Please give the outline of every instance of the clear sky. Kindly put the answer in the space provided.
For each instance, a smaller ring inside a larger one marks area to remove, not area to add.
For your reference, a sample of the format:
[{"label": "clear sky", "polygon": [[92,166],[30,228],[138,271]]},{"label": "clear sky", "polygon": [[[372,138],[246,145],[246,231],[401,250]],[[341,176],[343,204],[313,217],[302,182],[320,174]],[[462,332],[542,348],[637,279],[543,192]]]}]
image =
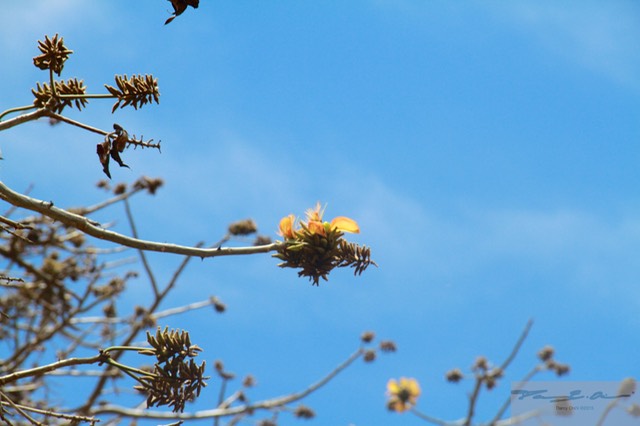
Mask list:
[{"label": "clear sky", "polygon": [[[629,376],[640,377],[640,194],[640,3],[633,1],[477,1],[457,2],[412,0],[288,1],[204,0],[164,27],[171,10],[169,2],[37,0],[3,4],[0,24],[0,109],[32,103],[30,89],[48,76],[33,66],[37,40],[59,32],[73,51],[61,77],[83,79],[90,93],[102,92],[116,74],[152,73],[159,81],[161,104],[110,113],[112,102],[92,101],[86,111],[65,110],[71,116],[107,130],[115,121],[134,134],[162,141],[162,152],[129,150],[122,155],[132,169],[112,167],[114,181],[132,182],[142,175],[164,177],[166,185],[155,198],[140,196],[133,204],[142,238],[185,244],[218,240],[232,221],[252,216],[262,232],[275,238],[279,218],[290,213],[301,215],[318,201],[327,204],[326,217],[344,215],[357,219],[362,231],[354,240],[370,247],[379,267],[354,278],[348,270],[337,270],[317,289],[267,255],[193,261],[165,309],[216,295],[229,306],[224,316],[203,310],[168,319],[167,326],[189,329],[208,361],[221,358],[237,375],[254,374],[258,382],[252,400],[302,389],[328,372],[357,347],[361,331],[374,330],[380,338],[395,340],[400,350],[369,365],[357,364],[306,401],[319,415],[310,425],[418,425],[416,417],[386,412],[384,392],[388,378],[415,377],[422,385],[419,409],[447,420],[463,417],[471,381],[451,386],[442,377],[453,366],[466,371],[480,353],[497,363],[505,359],[529,318],[536,322],[521,352],[501,385],[480,400],[479,413],[486,420],[509,394],[509,386],[533,366],[536,352],[547,343],[555,346],[558,360],[571,364],[570,381],[617,381]],[[89,204],[104,196],[93,187],[103,175],[95,153],[96,138],[77,129],[38,122],[0,133],[0,179],[18,191],[33,183],[32,195],[65,206]],[[151,258],[167,280],[179,257],[164,255]],[[218,390],[213,382],[210,393],[193,408],[210,408]],[[115,229],[129,232],[120,209],[103,219],[119,219]],[[284,415],[281,425],[301,424]]]}]

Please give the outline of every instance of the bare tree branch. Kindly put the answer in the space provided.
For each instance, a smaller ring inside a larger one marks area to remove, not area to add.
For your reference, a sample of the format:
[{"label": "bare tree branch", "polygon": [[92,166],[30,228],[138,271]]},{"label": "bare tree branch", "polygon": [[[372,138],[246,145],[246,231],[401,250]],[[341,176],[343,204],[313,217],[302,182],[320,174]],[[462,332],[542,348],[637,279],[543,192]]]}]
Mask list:
[{"label": "bare tree branch", "polygon": [[37,109],[38,110],[20,115],[5,121],[0,121],[0,131],[2,131],[29,121],[36,120],[42,117],[47,115],[48,111],[44,108]]},{"label": "bare tree branch", "polygon": [[[53,417],[77,422],[80,421],[89,423],[94,425],[98,420],[94,419],[96,418],[82,416],[72,415],[61,413],[56,412],[49,410],[45,410],[13,403],[12,401],[8,399],[5,394],[0,393],[8,402],[3,401],[1,405],[7,405],[11,406],[21,413],[25,417],[27,411],[43,415],[49,417]],[[34,423],[38,425],[42,424],[29,417]]]},{"label": "bare tree branch", "polygon": [[264,253],[275,251],[282,247],[284,243],[274,243],[258,246],[238,247],[199,248],[166,243],[162,243],[134,238],[105,229],[97,222],[80,215],[55,207],[53,203],[26,196],[12,190],[0,181],[0,198],[15,206],[40,213],[52,219],[59,221],[68,226],[73,227],[91,236],[135,249],[192,256],[203,258],[233,255],[242,255]]},{"label": "bare tree branch", "polygon": [[310,394],[323,386],[365,353],[364,349],[360,348],[328,374],[317,382],[302,391],[283,396],[256,402],[256,403],[226,408],[218,408],[207,410],[203,410],[190,413],[177,413],[154,411],[142,409],[133,409],[110,404],[102,405],[90,410],[91,415],[106,414],[116,414],[132,418],[162,419],[181,420],[188,420],[223,417],[253,412],[257,410],[270,410],[276,408],[281,407],[304,398]]},{"label": "bare tree branch", "polygon": [[[209,299],[174,308],[170,308],[150,315],[150,318],[154,320],[170,316],[175,315],[213,305],[215,304],[215,300],[211,298]],[[101,316],[97,317],[83,317],[73,318],[70,320],[70,324],[91,324],[100,323],[117,324],[131,322],[133,318],[127,317],[114,317],[112,318],[108,317]]]},{"label": "bare tree branch", "polygon": [[50,364],[16,372],[0,377],[0,386],[9,383],[13,382],[22,378],[41,375],[51,371],[70,366],[77,365],[92,364],[105,362],[109,358],[109,354],[102,353],[93,357],[85,358],[69,358]]}]

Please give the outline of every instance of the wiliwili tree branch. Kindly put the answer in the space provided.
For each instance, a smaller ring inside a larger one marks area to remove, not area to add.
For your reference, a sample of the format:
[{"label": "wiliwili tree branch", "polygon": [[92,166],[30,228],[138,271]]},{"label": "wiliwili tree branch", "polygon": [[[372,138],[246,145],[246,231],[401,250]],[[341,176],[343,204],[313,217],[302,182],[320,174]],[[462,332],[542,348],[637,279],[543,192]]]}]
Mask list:
[{"label": "wiliwili tree branch", "polygon": [[[254,380],[248,376],[237,389],[228,390],[236,376],[225,370],[221,360],[215,366],[218,376],[211,381],[220,385],[218,401],[211,410],[183,413],[186,403],[195,399],[207,385],[205,362],[197,365],[193,360],[203,349],[192,343],[188,331],[158,326],[159,319],[211,305],[220,313],[226,308],[217,298],[160,310],[162,303],[176,301],[168,297],[191,259],[276,252],[274,256],[282,261],[278,266],[293,269],[317,286],[336,267],[350,267],[357,276],[374,263],[370,248],[351,243],[344,238],[345,233],[360,233],[358,222],[342,215],[326,221],[320,204],[306,212],[306,220],[290,215],[280,219],[279,234],[285,242],[274,242],[260,234],[251,247],[224,247],[230,240],[256,234],[257,226],[251,218],[232,223],[218,242],[205,248],[204,243],[188,246],[140,239],[128,198],[145,188],[152,195],[163,180],[144,177],[132,185],[99,183],[99,188],[113,190],[113,197],[92,206],[66,209],[15,191],[0,181],[0,198],[10,204],[10,216],[17,207],[37,214],[18,220],[0,217],[0,256],[7,261],[0,297],[0,323],[3,333],[0,342],[11,350],[0,362],[0,421],[20,416],[30,424],[49,424],[52,419],[97,423],[99,415],[110,414],[106,420],[112,424],[126,417],[176,421],[209,418],[231,417],[230,426],[259,411],[268,411],[274,425],[280,413],[293,412],[302,419],[314,416],[311,410],[294,411],[290,405],[317,391],[360,358],[369,363],[376,358],[376,349],[363,346],[373,341],[373,332],[364,333],[361,346],[323,378],[303,390],[255,402],[246,399]],[[158,81],[153,75],[115,76],[115,86],[104,85],[109,94],[87,94],[83,79],[56,80],[71,53],[57,34],[38,43],[41,54],[32,59],[36,67],[48,71],[48,83],[36,83],[33,105],[12,108],[0,113],[0,132],[42,117],[65,123],[102,137],[95,147],[103,172],[111,179],[110,161],[127,168],[120,155],[128,147],[160,148],[160,143],[132,136],[117,123],[110,132],[63,115],[64,108],[84,109],[90,99],[117,99],[110,112],[130,106],[136,109],[159,101]],[[516,357],[531,327],[530,320],[504,362],[494,367],[485,357],[478,357],[469,375],[473,380],[466,413],[459,421],[445,421],[419,411],[415,405],[421,389],[415,379],[390,380],[388,409],[409,412],[426,421],[441,426],[471,426],[475,420],[476,405],[483,390],[492,390]],[[95,377],[87,394],[69,401],[77,408],[44,410],[33,407],[49,407],[49,401],[35,390],[50,383],[47,378],[50,374]],[[131,236],[112,231],[109,224],[89,219],[87,215],[122,201]],[[146,252],[172,253],[183,257],[164,287]],[[120,312],[130,278],[139,278],[149,285],[143,301]],[[122,379],[131,379],[140,399],[129,408],[115,404],[109,386],[120,392]],[[137,269],[123,272],[122,258],[104,262],[105,256],[127,248],[137,249],[143,277]],[[543,370],[566,374],[568,366],[555,362],[551,348],[544,348],[538,355],[541,361],[524,380]],[[124,364],[123,353],[132,351],[152,364],[150,368]],[[197,8],[199,0],[170,0],[175,12],[169,22],[190,6]],[[512,424],[529,415],[500,420],[508,405],[504,404],[489,424],[493,426]],[[87,242],[86,235],[114,244],[98,248]],[[103,366],[100,372],[72,368],[89,364]],[[380,342],[380,352],[395,351],[393,342]],[[95,357],[78,358],[81,349],[99,351]],[[464,377],[458,369],[446,379],[455,383]],[[173,412],[149,411],[149,407],[168,406]],[[148,345],[135,344],[146,329]],[[155,336],[148,331],[157,327]],[[9,114],[21,114],[4,120]]]},{"label": "wiliwili tree branch", "polygon": [[0,181],[0,198],[15,206],[36,212],[74,228],[94,237],[132,248],[143,250],[199,257],[203,258],[234,255],[244,255],[271,252],[283,247],[283,243],[273,243],[259,246],[243,247],[233,247],[199,248],[137,239],[102,228],[99,223],[82,216],[54,206],[53,203],[26,196],[12,190]]},{"label": "wiliwili tree branch", "polygon": [[40,108],[35,111],[23,114],[7,120],[0,121],[0,131],[6,130],[12,127],[31,121],[36,120],[47,115],[48,110],[44,108]]},{"label": "wiliwili tree branch", "polygon": [[120,415],[132,418],[163,419],[189,420],[224,417],[241,414],[247,414],[259,410],[270,410],[275,408],[282,407],[302,399],[322,387],[364,354],[365,350],[360,348],[334,369],[320,380],[301,391],[287,395],[264,400],[249,404],[232,407],[216,408],[208,410],[204,410],[188,413],[171,413],[139,409],[135,409],[108,404],[99,406],[89,412],[93,415],[97,415],[107,413]]},{"label": "wiliwili tree branch", "polygon": [[[209,298],[209,299],[174,308],[170,308],[150,315],[149,318],[155,321],[162,318],[174,315],[178,315],[186,312],[191,311],[205,307],[212,306],[219,302],[214,298]],[[132,322],[132,318],[128,317],[118,317],[108,318],[103,316],[97,317],[86,317],[74,318],[70,320],[70,324],[104,323],[117,324],[121,324],[129,322]]]},{"label": "wiliwili tree branch", "polygon": [[93,357],[83,358],[69,358],[50,364],[38,367],[12,373],[4,376],[0,376],[0,386],[16,381],[23,378],[41,375],[46,373],[66,367],[71,366],[91,364],[102,363],[107,361],[110,356],[106,353],[101,353]]}]

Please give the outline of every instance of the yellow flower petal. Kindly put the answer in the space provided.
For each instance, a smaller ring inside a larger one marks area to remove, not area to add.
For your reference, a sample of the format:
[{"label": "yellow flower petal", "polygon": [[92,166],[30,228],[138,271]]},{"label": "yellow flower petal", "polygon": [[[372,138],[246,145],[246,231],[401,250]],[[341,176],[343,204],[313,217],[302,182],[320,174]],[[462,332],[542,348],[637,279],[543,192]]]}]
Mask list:
[{"label": "yellow flower petal", "polygon": [[331,222],[331,229],[337,229],[341,231],[352,233],[358,233],[360,232],[358,224],[352,219],[342,216],[334,218]]},{"label": "yellow flower petal", "polygon": [[399,389],[398,383],[394,379],[390,379],[387,384],[387,392],[390,394],[394,394],[398,393]]},{"label": "yellow flower petal", "polygon": [[401,387],[405,388],[409,392],[412,397],[416,398],[421,394],[421,390],[418,381],[414,379],[408,379],[405,378],[401,379]]}]

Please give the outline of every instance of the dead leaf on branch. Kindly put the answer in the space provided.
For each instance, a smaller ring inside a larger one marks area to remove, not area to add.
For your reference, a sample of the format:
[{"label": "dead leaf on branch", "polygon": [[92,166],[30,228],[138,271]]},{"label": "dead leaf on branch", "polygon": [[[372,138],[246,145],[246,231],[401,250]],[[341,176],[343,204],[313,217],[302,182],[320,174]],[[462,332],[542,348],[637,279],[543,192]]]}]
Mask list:
[{"label": "dead leaf on branch", "polygon": [[174,10],[174,14],[169,18],[165,22],[165,26],[172,21],[178,16],[182,14],[188,6],[192,6],[194,9],[199,7],[199,0],[169,0],[172,5]]},{"label": "dead leaf on branch", "polygon": [[[109,169],[109,162],[111,157],[120,167],[125,167],[129,168],[129,166],[124,163],[120,157],[120,153],[123,152],[126,146],[129,141],[129,137],[127,131],[117,124],[114,124],[115,133],[108,134],[103,142],[97,145],[97,155],[98,153],[100,163],[102,164],[104,173],[111,179],[111,175]],[[113,142],[110,138],[114,137]]]},{"label": "dead leaf on branch", "polygon": [[116,149],[119,153],[123,152],[129,139],[128,132],[115,122],[113,126],[116,133],[116,137],[113,143]]},{"label": "dead leaf on branch", "polygon": [[103,167],[103,171],[111,180],[111,175],[109,169],[109,156],[111,145],[108,137],[105,141],[97,145],[97,153],[99,157],[99,160]]},{"label": "dead leaf on branch", "polygon": [[[128,147],[133,146],[135,150],[137,147],[146,148],[154,148],[160,150],[160,142],[156,143],[151,139],[145,141],[142,135],[139,139],[134,135],[130,135],[123,127],[115,123],[113,126],[114,132],[108,133],[103,142],[97,144],[96,151],[105,174],[110,178],[109,163],[112,158],[120,167],[130,167],[122,161],[120,154]],[[162,183],[152,185],[155,189]],[[149,188],[150,192],[154,191]]]}]

